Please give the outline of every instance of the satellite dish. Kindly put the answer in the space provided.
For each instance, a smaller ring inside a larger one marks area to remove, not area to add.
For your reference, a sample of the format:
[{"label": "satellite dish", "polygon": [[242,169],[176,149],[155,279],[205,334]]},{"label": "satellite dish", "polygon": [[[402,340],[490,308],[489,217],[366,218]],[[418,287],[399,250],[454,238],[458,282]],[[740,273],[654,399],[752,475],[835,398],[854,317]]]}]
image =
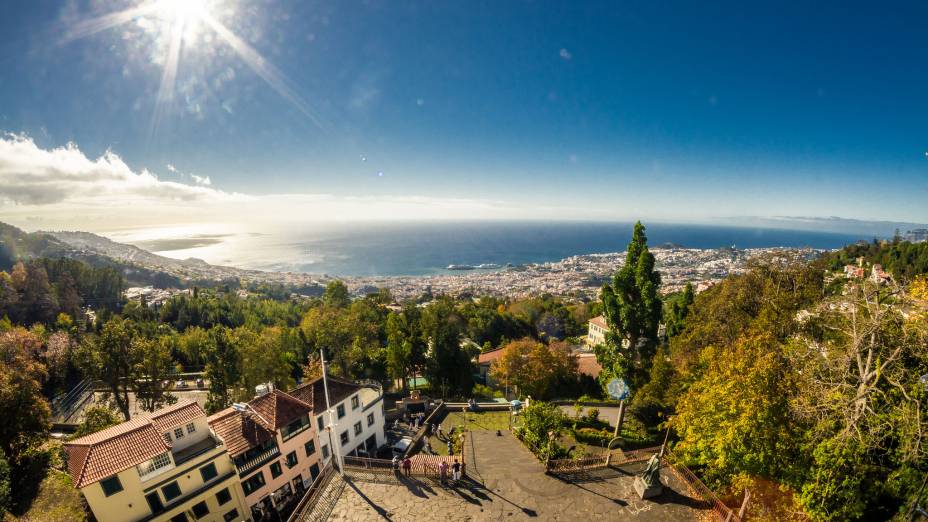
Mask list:
[{"label": "satellite dish", "polygon": [[610,397],[617,400],[626,400],[630,394],[630,390],[626,382],[623,378],[613,378],[607,385],[607,390]]}]

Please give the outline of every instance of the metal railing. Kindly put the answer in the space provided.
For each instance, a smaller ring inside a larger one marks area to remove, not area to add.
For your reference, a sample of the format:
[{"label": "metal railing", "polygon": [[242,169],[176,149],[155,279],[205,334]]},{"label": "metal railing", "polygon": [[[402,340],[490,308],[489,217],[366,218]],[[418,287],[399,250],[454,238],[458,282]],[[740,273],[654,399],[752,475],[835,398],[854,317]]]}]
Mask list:
[{"label": "metal railing", "polygon": [[292,512],[287,522],[292,522],[303,521],[312,519],[311,515],[315,506],[321,495],[325,490],[335,473],[333,463],[334,459],[330,459],[310,486],[306,491]]},{"label": "metal railing", "polygon": [[660,452],[660,446],[628,451],[614,451],[577,459],[571,458],[549,460],[546,464],[546,472],[554,474],[562,474],[581,473],[590,470],[639,462],[647,460],[654,454]]},{"label": "metal railing", "polygon": [[271,459],[279,455],[280,453],[279,447],[275,445],[267,450],[241,463],[240,466],[237,462],[235,465],[239,475],[244,475],[262,465]]},{"label": "metal railing", "polygon": [[[451,467],[456,459],[460,463],[462,476],[466,476],[466,465],[460,455],[455,457],[435,455],[416,455],[411,458],[410,476],[439,479],[440,475],[439,466],[443,461],[449,465],[447,478],[451,478]],[[375,475],[387,475],[392,476],[405,475],[402,467],[394,468],[391,460],[356,457],[344,457],[346,475],[359,471]]]},{"label": "metal railing", "polygon": [[707,486],[690,470],[686,466],[679,462],[677,457],[673,454],[669,447],[664,450],[664,457],[663,461],[667,464],[667,468],[682,482],[686,485],[691,492],[703,500],[715,519],[722,521],[740,522],[741,518],[729,507],[721,501],[715,493]]},{"label": "metal railing", "polygon": [[94,385],[93,381],[88,378],[80,382],[67,392],[58,395],[53,398],[51,402],[52,415],[55,422],[64,423],[68,421],[85,403],[93,397]]}]

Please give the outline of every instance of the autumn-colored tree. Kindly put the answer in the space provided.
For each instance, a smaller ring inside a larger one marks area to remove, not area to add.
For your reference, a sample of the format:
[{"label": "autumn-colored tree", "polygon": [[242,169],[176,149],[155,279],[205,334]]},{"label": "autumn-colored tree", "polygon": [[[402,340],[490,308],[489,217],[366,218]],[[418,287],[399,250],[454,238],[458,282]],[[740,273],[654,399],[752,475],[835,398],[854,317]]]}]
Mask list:
[{"label": "autumn-colored tree", "polygon": [[563,343],[555,343],[549,346],[528,337],[508,343],[502,350],[502,354],[491,366],[490,375],[497,383],[509,387],[518,387],[519,393],[540,399],[548,398],[559,384],[575,378],[577,367],[576,358],[571,354],[568,346]]},{"label": "autumn-colored tree", "polygon": [[42,384],[47,375],[44,365],[35,359],[33,355],[42,342],[36,335],[22,328],[16,328],[0,334],[0,419],[4,419],[0,426],[0,450],[13,465],[17,465],[25,451],[46,439],[50,425],[51,412],[49,406],[42,393]]}]

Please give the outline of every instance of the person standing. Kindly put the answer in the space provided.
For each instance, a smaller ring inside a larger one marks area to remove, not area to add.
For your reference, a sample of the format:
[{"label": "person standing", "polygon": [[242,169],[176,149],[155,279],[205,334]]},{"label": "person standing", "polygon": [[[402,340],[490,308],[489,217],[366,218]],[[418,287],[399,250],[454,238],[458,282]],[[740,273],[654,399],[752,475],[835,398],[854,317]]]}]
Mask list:
[{"label": "person standing", "polygon": [[438,438],[440,439],[442,436],[442,427],[440,423],[439,422],[437,426],[437,430]]},{"label": "person standing", "polygon": [[411,460],[408,456],[402,461],[402,466],[406,477],[410,477],[411,467]]},{"label": "person standing", "polygon": [[447,477],[449,468],[448,462],[443,459],[439,465],[439,472],[440,482],[443,487],[446,486]]},{"label": "person standing", "polygon": [[452,474],[453,480],[456,485],[461,478],[461,465],[459,461],[455,459],[452,465]]}]

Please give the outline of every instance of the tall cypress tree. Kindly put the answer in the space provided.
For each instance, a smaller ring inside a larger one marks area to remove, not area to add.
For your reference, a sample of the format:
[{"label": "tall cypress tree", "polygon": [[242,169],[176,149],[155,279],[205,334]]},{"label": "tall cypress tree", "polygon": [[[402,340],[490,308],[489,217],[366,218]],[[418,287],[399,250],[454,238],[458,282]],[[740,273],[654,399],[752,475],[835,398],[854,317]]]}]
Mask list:
[{"label": "tall cypress tree", "polygon": [[662,303],[658,292],[661,282],[660,274],[655,271],[655,259],[648,249],[645,228],[639,221],[635,225],[632,239],[628,246],[625,264],[615,274],[611,285],[607,284],[602,288],[601,296],[605,318],[610,329],[605,345],[596,350],[597,359],[603,368],[601,379],[605,382],[616,376],[627,376],[635,385],[644,375],[642,365],[650,361],[658,342],[658,329],[662,314]]}]

